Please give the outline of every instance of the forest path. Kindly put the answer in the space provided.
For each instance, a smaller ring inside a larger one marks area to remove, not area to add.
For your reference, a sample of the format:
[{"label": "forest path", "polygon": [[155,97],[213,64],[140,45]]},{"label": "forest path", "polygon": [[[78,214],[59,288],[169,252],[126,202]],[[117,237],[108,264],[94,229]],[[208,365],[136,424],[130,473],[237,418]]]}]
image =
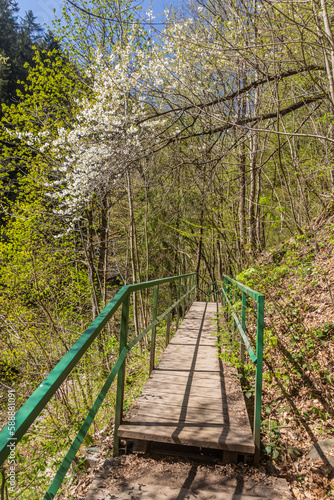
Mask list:
[{"label": "forest path", "polygon": [[130,454],[106,460],[97,477],[92,481],[86,500],[118,499],[123,500],[169,500],[202,499],[221,500],[290,499],[289,487],[284,479],[273,477],[258,469],[237,461],[254,453],[254,443],[244,400],[236,370],[218,357],[216,314],[218,310],[218,303],[194,302],[189,311],[147,382],[141,394],[119,428],[119,436],[134,443],[134,448],[143,455]]},{"label": "forest path", "polygon": [[124,500],[209,500],[291,500],[292,496],[287,483],[285,479],[272,476],[266,473],[263,466],[259,469],[244,464],[232,465],[224,465],[218,461],[208,464],[204,458],[192,459],[168,456],[164,457],[151,455],[140,456],[133,454],[106,460],[105,465],[91,484],[85,500],[109,500],[113,499]]},{"label": "forest path", "polygon": [[202,448],[225,450],[227,458],[230,453],[254,454],[255,448],[244,399],[236,369],[218,358],[217,337],[217,322],[214,317],[218,309],[218,303],[202,302],[194,302],[148,380],[142,392],[118,429],[118,434],[122,439],[140,440],[145,449],[146,445],[152,442],[165,443]]}]

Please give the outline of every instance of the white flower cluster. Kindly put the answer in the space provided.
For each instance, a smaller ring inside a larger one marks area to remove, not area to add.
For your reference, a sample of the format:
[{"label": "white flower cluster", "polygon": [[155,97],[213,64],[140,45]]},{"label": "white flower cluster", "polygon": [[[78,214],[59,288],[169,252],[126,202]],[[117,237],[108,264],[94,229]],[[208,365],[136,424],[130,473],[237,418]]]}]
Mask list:
[{"label": "white flower cluster", "polygon": [[94,83],[91,95],[78,104],[80,110],[74,120],[75,126],[71,131],[59,127],[57,139],[52,142],[54,154],[58,162],[54,170],[56,180],[50,185],[51,195],[61,203],[56,212],[60,215],[69,215],[75,220],[85,208],[93,196],[104,196],[112,187],[116,179],[154,144],[154,134],[159,123],[147,121],[140,125],[139,121],[147,112],[148,100],[152,104],[156,100],[151,91],[152,87],[157,87],[160,80],[158,75],[159,67],[153,73],[150,58],[152,57],[153,45],[144,50],[136,46],[137,42],[133,35],[125,46],[116,46],[114,53],[107,61],[103,62],[98,53],[94,73],[91,69],[89,75],[94,74]]},{"label": "white flower cluster", "polygon": [[[96,54],[95,64],[85,72],[94,83],[90,96],[77,103],[79,109],[72,130],[59,129],[58,138],[51,143],[58,162],[55,171],[56,181],[49,187],[60,204],[57,213],[69,216],[74,220],[83,212],[93,195],[103,197],[137,159],[153,150],[156,143],[165,134],[177,136],[183,129],[185,116],[181,126],[178,119],[181,114],[164,115],[165,111],[193,103],[200,103],[219,93],[220,71],[229,72],[232,62],[217,33],[214,22],[209,23],[206,29],[199,29],[194,18],[169,24],[163,34],[163,43],[151,43],[143,33],[138,33],[138,27],[120,43],[115,45],[113,54],[106,61],[100,52]],[[211,117],[218,118],[222,108],[217,109],[217,113],[211,110]],[[157,118],[145,120],[149,115]],[[205,112],[201,125],[205,124]],[[152,12],[148,11],[147,15],[152,18]]]}]

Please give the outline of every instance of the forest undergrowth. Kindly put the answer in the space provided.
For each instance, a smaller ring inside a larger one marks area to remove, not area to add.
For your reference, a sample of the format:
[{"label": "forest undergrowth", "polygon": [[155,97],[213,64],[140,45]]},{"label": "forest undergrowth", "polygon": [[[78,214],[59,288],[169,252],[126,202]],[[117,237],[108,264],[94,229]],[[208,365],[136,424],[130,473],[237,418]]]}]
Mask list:
[{"label": "forest undergrowth", "polygon": [[[82,359],[59,388],[54,396],[15,448],[16,478],[16,489],[14,497],[9,490],[9,468],[0,468],[0,499],[17,498],[29,500],[42,498],[53,478],[118,357],[120,319],[117,315],[94,344],[89,349]],[[112,453],[116,396],[116,384],[114,381],[75,458],[59,492],[61,498],[73,498],[72,493],[85,484],[89,484],[93,477],[88,474],[93,472],[88,455],[97,451],[103,461]],[[129,352],[127,359],[123,409],[127,412],[140,392],[149,375],[150,341],[147,336]],[[1,380],[0,405],[2,425],[6,423],[7,409],[10,402],[10,395],[14,393],[16,410],[26,401],[26,391],[43,383],[44,373],[39,377],[33,377],[30,372],[22,377],[17,370],[10,369],[8,364],[0,364]],[[166,325],[164,321],[156,329],[155,361],[157,362],[165,347]],[[129,322],[129,339],[134,336],[134,325]],[[172,336],[176,328],[172,323],[170,332]]]},{"label": "forest undergrowth", "polygon": [[[299,499],[313,498],[320,499],[334,496],[333,468],[325,458],[319,461],[307,457],[311,447],[322,439],[334,437],[334,303],[333,299],[334,261],[334,216],[333,205],[329,205],[305,233],[292,238],[280,245],[263,253],[256,264],[239,274],[237,280],[265,295],[264,369],[263,378],[262,432],[263,456],[267,469],[286,478],[295,497]],[[246,398],[252,399],[251,384],[245,383]],[[251,325],[247,334],[254,340],[255,329]],[[326,457],[334,459],[334,446]],[[248,312],[254,317],[256,313],[251,307]]]}]

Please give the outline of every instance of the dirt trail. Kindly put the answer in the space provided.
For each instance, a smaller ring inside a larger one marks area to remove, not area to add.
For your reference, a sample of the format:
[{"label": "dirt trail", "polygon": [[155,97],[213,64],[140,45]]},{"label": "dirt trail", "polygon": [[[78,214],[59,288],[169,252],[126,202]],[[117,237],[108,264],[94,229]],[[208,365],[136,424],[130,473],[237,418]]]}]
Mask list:
[{"label": "dirt trail", "polygon": [[232,465],[213,464],[208,465],[199,461],[168,457],[163,458],[146,456],[129,455],[106,460],[105,464],[91,484],[86,496],[86,500],[109,500],[113,499],[126,500],[189,500],[193,499],[202,500],[219,500],[292,499],[285,479],[267,475],[263,468],[257,469],[244,464]]}]

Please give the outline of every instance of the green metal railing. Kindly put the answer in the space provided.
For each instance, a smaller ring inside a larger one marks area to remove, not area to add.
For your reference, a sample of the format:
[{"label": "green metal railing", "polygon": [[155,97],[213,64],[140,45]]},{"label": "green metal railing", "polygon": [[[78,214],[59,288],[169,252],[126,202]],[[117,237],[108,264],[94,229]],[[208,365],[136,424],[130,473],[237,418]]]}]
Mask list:
[{"label": "green metal railing", "polygon": [[[169,343],[172,311],[176,309],[176,330],[179,326],[180,316],[184,317],[188,308],[195,299],[197,290],[205,295],[207,302],[213,297],[218,302],[220,295],[228,305],[242,339],[241,346],[241,360],[244,361],[244,348],[246,347],[252,361],[256,366],[254,427],[254,439],[258,456],[260,447],[261,404],[262,382],[263,338],[264,295],[252,290],[224,275],[223,287],[219,289],[217,282],[210,282],[195,273],[191,273],[147,282],[123,286],[115,296],[69,350],[19,410],[15,415],[15,431],[12,431],[12,426],[6,426],[0,433],[0,467],[10,454],[13,446],[20,441],[73,369],[77,365],[99,334],[121,306],[121,317],[119,351],[119,356],[58,470],[49,488],[44,496],[44,500],[49,500],[54,498],[100,407],[105,398],[112,383],[117,375],[116,405],[115,409],[114,456],[119,454],[120,441],[118,437],[118,427],[122,423],[125,374],[125,365],[128,352],[151,331],[149,372],[154,369],[156,337],[156,327],[166,317],[166,346]],[[128,342],[128,331],[131,294],[146,289],[153,288],[153,298],[152,321],[145,329],[132,340]],[[256,352],[255,354],[246,336],[246,299],[247,295],[257,301],[257,329]],[[168,285],[168,308],[158,317],[159,289],[164,285]],[[233,305],[237,300],[236,288],[242,292],[242,309],[240,322]],[[199,277],[204,284],[204,290],[199,287]],[[173,292],[176,288],[177,300],[173,302]]]},{"label": "green metal railing", "polygon": [[[239,332],[241,337],[240,348],[240,358],[243,365],[245,360],[245,346],[249,354],[250,359],[254,363],[256,368],[255,377],[255,391],[254,412],[253,435],[256,449],[255,454],[255,463],[259,462],[260,450],[261,407],[262,389],[263,355],[264,308],[264,295],[255,291],[232,279],[225,275],[223,276],[222,297],[229,309],[233,318],[235,327]],[[246,323],[247,295],[257,302],[257,316],[256,339],[256,353],[252,348],[246,334]],[[241,322],[238,318],[234,304],[239,301],[240,291],[241,293]]]},{"label": "green metal railing", "polygon": [[[150,373],[154,368],[156,333],[156,326],[166,317],[166,346],[169,342],[172,310],[177,308],[176,327],[177,329],[181,314],[180,307],[182,303],[182,316],[184,317],[186,310],[195,298],[197,278],[195,273],[177,276],[136,284],[123,286],[121,289],[58,363],[15,415],[15,432],[8,425],[0,432],[0,467],[9,455],[13,446],[18,443],[42,411],[68,375],[77,364],[117,310],[122,306],[119,349],[119,356],[93,405],[58,470],[43,499],[48,500],[54,498],[105,397],[117,374],[117,386],[115,416],[114,455],[119,455],[119,447],[118,428],[122,420],[123,408],[126,354],[151,330],[150,355]],[[128,330],[130,306],[130,295],[135,292],[153,287],[153,305],[152,322],[137,336],[132,341],[128,342]],[[163,285],[169,285],[168,302],[168,307],[161,315],[157,316],[159,292],[159,287]],[[177,300],[173,303],[173,282],[177,283]]]}]

